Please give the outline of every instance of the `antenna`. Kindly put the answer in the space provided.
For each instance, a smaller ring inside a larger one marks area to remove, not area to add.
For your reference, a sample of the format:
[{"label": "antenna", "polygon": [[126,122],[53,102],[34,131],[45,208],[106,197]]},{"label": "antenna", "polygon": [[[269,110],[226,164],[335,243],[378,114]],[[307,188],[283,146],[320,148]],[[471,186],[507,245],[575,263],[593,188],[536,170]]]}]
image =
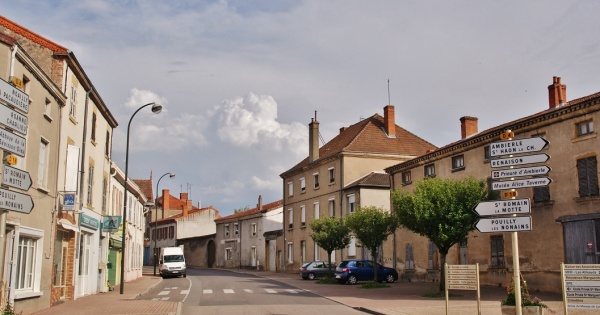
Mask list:
[{"label": "antenna", "polygon": [[390,82],[389,77],[387,81],[388,85],[388,105],[391,105],[390,92]]},{"label": "antenna", "polygon": [[186,191],[188,194],[188,199],[190,200],[192,199],[191,194],[191,190],[192,184],[188,183],[186,183]]}]

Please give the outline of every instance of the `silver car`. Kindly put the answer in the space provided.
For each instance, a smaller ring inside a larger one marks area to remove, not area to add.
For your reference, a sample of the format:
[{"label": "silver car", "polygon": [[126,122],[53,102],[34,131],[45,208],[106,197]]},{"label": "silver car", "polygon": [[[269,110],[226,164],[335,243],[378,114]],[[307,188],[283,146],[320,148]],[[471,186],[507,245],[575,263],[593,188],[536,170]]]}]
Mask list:
[{"label": "silver car", "polygon": [[[328,262],[318,261],[314,261],[312,262],[308,262],[304,264],[300,267],[300,274],[303,279],[308,280],[313,280],[316,278],[323,277],[327,276],[329,271],[330,271]],[[336,267],[333,264],[331,267],[331,274],[333,275]]]}]

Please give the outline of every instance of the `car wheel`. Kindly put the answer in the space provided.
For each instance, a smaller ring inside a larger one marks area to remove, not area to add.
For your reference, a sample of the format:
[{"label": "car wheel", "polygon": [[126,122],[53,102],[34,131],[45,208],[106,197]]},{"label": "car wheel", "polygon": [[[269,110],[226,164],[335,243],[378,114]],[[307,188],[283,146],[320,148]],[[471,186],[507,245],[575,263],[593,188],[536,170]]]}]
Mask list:
[{"label": "car wheel", "polygon": [[348,283],[352,285],[353,285],[357,283],[357,277],[354,275],[350,275],[348,278]]},{"label": "car wheel", "polygon": [[393,283],[395,280],[394,275],[390,273],[391,274],[387,274],[386,277],[386,282],[389,283]]},{"label": "car wheel", "polygon": [[314,273],[309,273],[308,278],[310,280],[314,280],[316,277]]},{"label": "car wheel", "polygon": [[187,277],[186,273],[184,273],[183,276],[185,279]]}]

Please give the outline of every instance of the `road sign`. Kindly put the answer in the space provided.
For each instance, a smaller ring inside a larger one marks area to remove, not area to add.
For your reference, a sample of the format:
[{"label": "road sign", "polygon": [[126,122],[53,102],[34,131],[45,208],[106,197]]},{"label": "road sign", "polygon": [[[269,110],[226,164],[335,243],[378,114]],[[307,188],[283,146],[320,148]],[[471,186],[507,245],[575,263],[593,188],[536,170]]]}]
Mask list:
[{"label": "road sign", "polygon": [[63,205],[62,210],[68,211],[72,211],[75,210],[75,193],[65,193],[63,199]]},{"label": "road sign", "polygon": [[499,190],[514,189],[530,187],[547,186],[553,181],[549,178],[545,177],[538,177],[534,178],[518,180],[500,181],[492,182],[492,190]]},{"label": "road sign", "polygon": [[25,156],[26,147],[25,149],[26,142],[25,138],[12,133],[4,129],[0,128],[0,148],[14,153],[22,157],[26,157]]},{"label": "road sign", "polygon": [[510,190],[508,191],[503,191],[502,193],[502,197],[506,199],[515,198],[518,196],[518,191],[514,190]]},{"label": "road sign", "polygon": [[27,191],[31,187],[32,183],[31,178],[29,173],[25,171],[5,165],[3,173],[3,179],[2,183],[9,186]]},{"label": "road sign", "polygon": [[504,132],[500,134],[500,139],[502,140],[506,140],[514,138],[514,132]]},{"label": "road sign", "polygon": [[503,200],[495,201],[481,202],[473,208],[473,211],[477,213],[480,216],[492,216],[512,214],[525,214],[530,213],[531,209],[531,204],[529,198],[525,198],[523,199]]},{"label": "road sign", "polygon": [[11,154],[8,154],[5,159],[6,163],[10,165],[14,165],[17,164],[18,160],[19,159],[15,156]]},{"label": "road sign", "polygon": [[482,218],[476,223],[475,227],[478,231],[483,233],[496,232],[510,232],[527,231],[531,231],[532,225],[530,216],[523,216],[519,217],[514,217],[492,218]]},{"label": "road sign", "polygon": [[33,208],[34,205],[31,196],[24,194],[4,189],[0,189],[0,209],[6,209],[4,210],[14,211],[22,213],[29,214]]},{"label": "road sign", "polygon": [[10,128],[23,135],[27,135],[28,125],[28,118],[25,116],[5,106],[0,106],[0,123]]},{"label": "road sign", "polygon": [[491,172],[492,179],[509,178],[525,176],[531,176],[546,175],[552,169],[544,164],[543,166],[537,166],[521,168],[516,168],[501,170],[495,170]]},{"label": "road sign", "polygon": [[505,155],[526,153],[539,151],[543,149],[548,145],[548,141],[540,137],[534,137],[528,138],[515,140],[495,142],[491,143],[489,148],[491,157]]},{"label": "road sign", "polygon": [[492,168],[511,166],[528,164],[541,163],[545,162],[551,157],[546,154],[535,154],[533,155],[519,156],[515,157],[496,159],[490,160],[490,164]]},{"label": "road sign", "polygon": [[25,93],[11,85],[5,81],[0,79],[0,99],[4,100],[9,104],[21,110],[26,113],[28,113],[29,105],[29,96]]}]

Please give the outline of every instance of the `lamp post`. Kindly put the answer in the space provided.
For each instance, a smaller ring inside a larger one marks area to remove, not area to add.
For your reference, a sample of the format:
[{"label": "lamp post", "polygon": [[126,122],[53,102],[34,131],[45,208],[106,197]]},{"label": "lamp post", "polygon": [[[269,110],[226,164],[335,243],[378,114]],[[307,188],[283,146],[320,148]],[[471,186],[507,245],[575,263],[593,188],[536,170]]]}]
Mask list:
[{"label": "lamp post", "polygon": [[121,263],[120,278],[120,294],[123,294],[124,290],[124,271],[125,267],[126,245],[127,216],[127,197],[128,175],[128,167],[129,145],[129,136],[130,128],[132,120],[137,113],[142,109],[148,106],[152,106],[151,111],[156,114],[160,113],[163,107],[157,103],[153,102],[144,105],[137,109],[133,114],[130,119],[128,123],[126,142],[126,153],[125,168],[124,181],[123,214],[122,216],[123,220],[122,247]]},{"label": "lamp post", "polygon": [[[157,182],[156,188],[155,207],[155,226],[153,234],[154,242],[153,253],[154,251],[154,270],[153,275],[156,275],[157,259],[157,224],[158,202],[158,192],[160,180],[168,174],[170,178],[174,178],[176,174],[172,173],[169,172],[162,175]],[[163,201],[163,208],[164,206],[164,199]]]}]

